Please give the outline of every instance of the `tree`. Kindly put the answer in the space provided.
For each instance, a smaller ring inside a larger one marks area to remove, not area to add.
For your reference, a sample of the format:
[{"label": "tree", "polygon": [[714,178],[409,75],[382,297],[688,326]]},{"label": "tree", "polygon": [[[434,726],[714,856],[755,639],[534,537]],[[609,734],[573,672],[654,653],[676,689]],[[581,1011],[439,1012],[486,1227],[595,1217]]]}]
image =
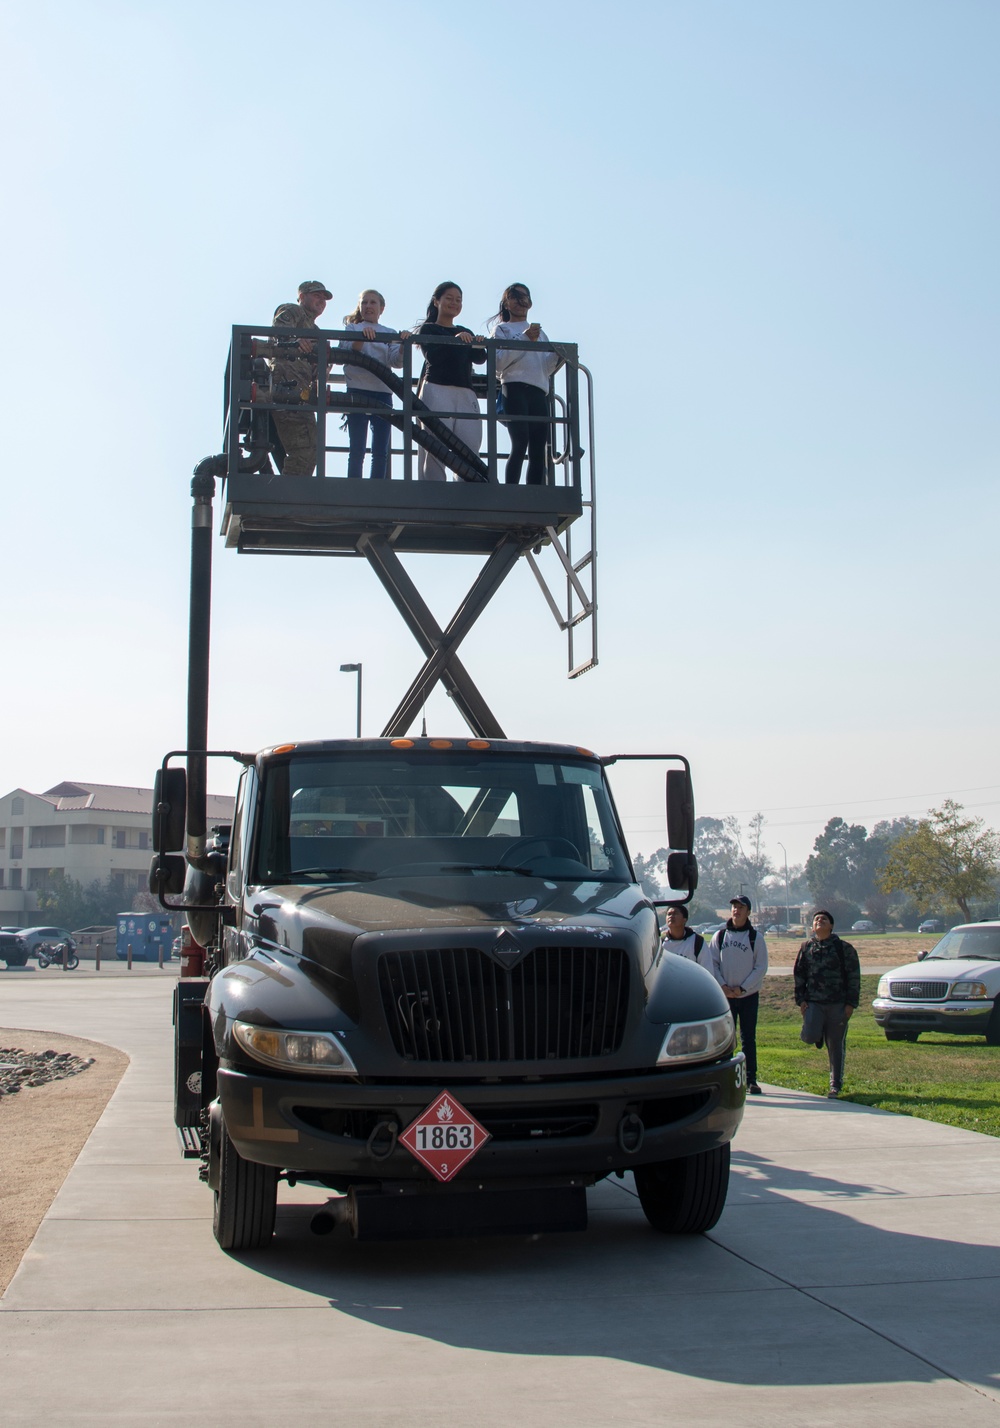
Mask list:
[{"label": "tree", "polygon": [[736,863],[739,855],[738,843],[734,841],[723,820],[709,817],[698,817],[695,823],[695,838],[694,851],[698,862],[699,876],[698,901],[712,910],[725,905],[733,894]]},{"label": "tree", "polygon": [[[766,878],[775,874],[775,867],[763,848],[763,832],[766,821],[762,812],[758,812],[749,822],[746,834],[742,833],[739,822],[733,815],[725,820],[726,831],[737,851],[733,869],[734,878],[741,884],[748,886],[754,907],[760,904],[761,885]],[[726,897],[732,897],[736,891],[734,887]]]},{"label": "tree", "polygon": [[931,809],[927,817],[896,839],[879,874],[879,885],[885,893],[907,892],[928,906],[937,899],[956,904],[966,921],[970,920],[970,901],[990,895],[994,891],[1000,848],[1000,834],[986,827],[982,818],[966,818],[961,804],[949,799],[938,809]]},{"label": "tree", "polygon": [[646,895],[652,899],[664,897],[665,866],[669,851],[665,848],[660,848],[646,858],[638,853],[632,861],[636,878]]},{"label": "tree", "polygon": [[102,882],[95,880],[85,887],[72,877],[62,877],[54,888],[37,892],[37,905],[41,919],[72,930],[93,925],[109,925],[115,922],[117,914],[121,909],[122,894],[110,878]]}]

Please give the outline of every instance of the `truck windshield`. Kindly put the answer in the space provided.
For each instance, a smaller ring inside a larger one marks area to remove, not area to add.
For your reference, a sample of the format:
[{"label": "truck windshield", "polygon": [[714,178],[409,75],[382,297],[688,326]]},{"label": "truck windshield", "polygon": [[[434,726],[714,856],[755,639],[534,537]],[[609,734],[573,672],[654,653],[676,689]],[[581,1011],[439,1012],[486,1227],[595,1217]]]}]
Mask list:
[{"label": "truck windshield", "polygon": [[458,751],[448,752],[394,751],[390,754],[293,754],[266,764],[263,775],[262,809],[254,882],[344,882],[404,874],[501,877],[519,873],[559,880],[633,881],[600,765],[591,761]]},{"label": "truck windshield", "polygon": [[993,927],[955,929],[947,934],[938,942],[925,960],[947,960],[968,959],[1000,961],[1000,929]]}]

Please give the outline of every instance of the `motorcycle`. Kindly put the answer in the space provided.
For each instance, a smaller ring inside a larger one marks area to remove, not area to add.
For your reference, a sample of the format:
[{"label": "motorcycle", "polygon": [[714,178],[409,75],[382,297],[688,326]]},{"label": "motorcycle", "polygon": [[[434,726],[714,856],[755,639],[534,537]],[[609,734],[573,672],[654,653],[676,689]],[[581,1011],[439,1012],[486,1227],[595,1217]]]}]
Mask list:
[{"label": "motorcycle", "polygon": [[[61,968],[65,966],[68,970],[76,970],[79,965],[79,958],[75,951],[66,942],[53,945],[45,943],[40,943],[35,951],[39,967],[44,969],[53,964]],[[65,965],[63,959],[64,948],[66,953]]]}]

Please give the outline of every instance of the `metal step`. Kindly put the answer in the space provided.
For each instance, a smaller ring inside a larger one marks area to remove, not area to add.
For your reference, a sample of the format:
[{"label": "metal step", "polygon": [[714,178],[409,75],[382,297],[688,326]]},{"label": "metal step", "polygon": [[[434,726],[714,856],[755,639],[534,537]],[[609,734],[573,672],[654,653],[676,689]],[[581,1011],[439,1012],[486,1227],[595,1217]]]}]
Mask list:
[{"label": "metal step", "polygon": [[185,1159],[201,1158],[203,1151],[202,1135],[199,1128],[186,1126],[176,1128],[182,1154]]}]

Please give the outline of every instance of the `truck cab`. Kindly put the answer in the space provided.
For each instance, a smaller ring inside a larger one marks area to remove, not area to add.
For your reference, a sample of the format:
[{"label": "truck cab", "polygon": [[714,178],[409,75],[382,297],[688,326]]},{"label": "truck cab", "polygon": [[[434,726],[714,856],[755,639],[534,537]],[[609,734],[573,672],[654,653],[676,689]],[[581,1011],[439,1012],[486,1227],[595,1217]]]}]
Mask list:
[{"label": "truck cab", "polygon": [[[664,1232],[698,1233],[715,1224],[726,1201],[730,1143],[742,1115],[746,1077],[726,997],[701,966],[661,953],[656,907],[636,883],[602,759],[580,747],[504,740],[422,737],[285,744],[242,759],[232,830],[187,877],[188,922],[208,952],[206,975],[182,978],[177,992],[177,1123],[200,1135],[220,1245],[231,1250],[261,1247],[271,1239],[279,1179],[316,1181],[334,1193],[326,1219],[346,1222],[358,1237],[584,1228],[587,1186],[631,1170],[649,1223]],[[667,774],[673,882],[692,882],[690,778],[684,767]],[[170,828],[169,804],[183,804],[182,769],[161,774],[157,847],[179,843]],[[446,1121],[425,1119],[444,1099]]]}]

